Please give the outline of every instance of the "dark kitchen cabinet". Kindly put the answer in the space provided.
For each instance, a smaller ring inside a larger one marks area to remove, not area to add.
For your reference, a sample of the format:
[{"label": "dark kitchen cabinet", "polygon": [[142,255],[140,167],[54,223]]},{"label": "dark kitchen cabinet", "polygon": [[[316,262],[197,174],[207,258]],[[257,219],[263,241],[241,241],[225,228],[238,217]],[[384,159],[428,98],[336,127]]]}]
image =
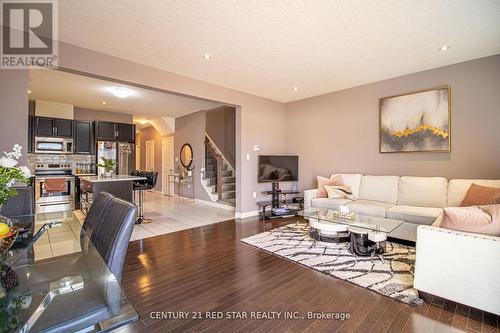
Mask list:
[{"label": "dark kitchen cabinet", "polygon": [[36,136],[52,137],[54,133],[53,118],[36,117],[35,122],[35,130]]},{"label": "dark kitchen cabinet", "polygon": [[73,121],[66,119],[51,118],[43,117],[35,117],[35,132],[36,136],[49,137],[73,138]]},{"label": "dark kitchen cabinet", "polygon": [[110,122],[106,122],[98,121],[100,122],[96,122],[96,136],[97,140],[106,141],[114,141],[116,136],[115,125],[115,123]]},{"label": "dark kitchen cabinet", "polygon": [[131,142],[135,142],[135,125],[131,124],[104,122],[100,121],[96,123],[95,129],[96,131],[96,139],[100,141],[110,141]]},{"label": "dark kitchen cabinet", "polygon": [[32,153],[33,152],[34,142],[34,134],[33,136],[34,131],[34,127],[35,117],[30,115],[28,119],[29,120],[28,125],[28,147],[27,149],[28,153]]},{"label": "dark kitchen cabinet", "polygon": [[54,136],[59,137],[72,138],[73,136],[73,122],[72,120],[64,119],[54,119]]},{"label": "dark kitchen cabinet", "polygon": [[74,120],[74,154],[94,154],[95,150],[94,131],[93,123],[90,121],[84,121]]},{"label": "dark kitchen cabinet", "polygon": [[125,142],[134,142],[135,140],[135,125],[129,124],[118,123],[116,124],[117,136],[117,140]]}]

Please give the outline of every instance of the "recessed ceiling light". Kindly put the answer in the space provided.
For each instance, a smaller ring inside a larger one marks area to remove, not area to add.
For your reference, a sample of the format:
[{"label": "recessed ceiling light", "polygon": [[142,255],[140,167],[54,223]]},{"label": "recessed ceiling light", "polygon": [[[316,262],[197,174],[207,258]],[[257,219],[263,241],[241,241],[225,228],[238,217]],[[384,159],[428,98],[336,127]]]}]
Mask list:
[{"label": "recessed ceiling light", "polygon": [[212,57],[210,54],[206,53],[203,55],[203,58],[206,60],[210,60]]},{"label": "recessed ceiling light", "polygon": [[30,90],[28,90],[27,93],[30,94],[33,92]]},{"label": "recessed ceiling light", "polygon": [[295,91],[298,91],[300,89],[296,86],[295,85],[292,89]]},{"label": "recessed ceiling light", "polygon": [[111,93],[117,97],[121,98],[125,98],[133,94],[132,90],[122,87],[113,87],[109,89]]},{"label": "recessed ceiling light", "polygon": [[438,49],[440,50],[438,51],[445,51],[449,49],[450,47],[448,45],[444,45]]},{"label": "recessed ceiling light", "polygon": [[107,102],[103,100],[101,103],[103,104],[101,105],[106,105],[107,103]]}]

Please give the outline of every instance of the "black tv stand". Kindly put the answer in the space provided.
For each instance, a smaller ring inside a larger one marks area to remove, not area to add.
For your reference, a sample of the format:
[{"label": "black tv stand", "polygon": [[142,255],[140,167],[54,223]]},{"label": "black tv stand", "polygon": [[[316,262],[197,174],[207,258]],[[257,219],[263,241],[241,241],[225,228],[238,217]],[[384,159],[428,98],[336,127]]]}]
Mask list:
[{"label": "black tv stand", "polygon": [[[271,219],[288,217],[295,216],[299,212],[302,207],[301,192],[294,190],[281,190],[278,182],[272,182],[272,191],[263,191],[264,195],[265,194],[271,195],[271,201],[261,201],[256,203],[262,208],[262,217],[265,219]],[[288,208],[288,204],[298,204],[300,208]],[[265,209],[271,205],[271,210],[267,210]],[[288,195],[293,196],[293,198],[287,198]],[[281,200],[281,196],[285,196],[285,198]]]}]

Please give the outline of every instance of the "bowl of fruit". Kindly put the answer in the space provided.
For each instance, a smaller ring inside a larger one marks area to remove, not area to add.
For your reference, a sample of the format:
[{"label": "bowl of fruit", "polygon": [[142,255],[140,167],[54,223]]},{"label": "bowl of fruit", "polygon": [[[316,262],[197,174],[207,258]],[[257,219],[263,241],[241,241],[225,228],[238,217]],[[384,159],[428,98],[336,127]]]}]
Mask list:
[{"label": "bowl of fruit", "polygon": [[8,224],[4,223],[0,223],[0,257],[4,255],[11,247],[14,243],[18,235],[19,231],[18,227],[14,226],[9,226]]}]

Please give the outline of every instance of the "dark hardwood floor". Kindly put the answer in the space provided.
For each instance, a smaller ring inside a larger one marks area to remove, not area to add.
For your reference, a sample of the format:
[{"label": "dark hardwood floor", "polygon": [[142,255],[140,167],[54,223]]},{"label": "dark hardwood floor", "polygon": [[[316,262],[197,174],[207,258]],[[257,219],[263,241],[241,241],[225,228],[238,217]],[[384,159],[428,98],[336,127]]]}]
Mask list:
[{"label": "dark hardwood floor", "polygon": [[[401,303],[368,290],[299,265],[240,242],[241,238],[262,232],[261,223],[256,219],[250,222],[239,223],[233,220],[156,237],[130,243],[125,265],[122,285],[141,316],[139,321],[121,328],[117,332],[301,332],[305,331],[324,332],[487,332],[500,333],[498,317],[449,302],[435,301],[417,308]],[[206,312],[219,311],[225,313],[233,311],[273,311],[282,313],[286,311],[303,313],[312,312],[348,312],[352,318],[343,321],[337,320],[280,319],[272,320],[250,318],[246,319],[192,319],[192,312]],[[150,312],[189,312],[189,319],[151,319]],[[266,224],[268,229],[297,219],[289,219]]]}]

